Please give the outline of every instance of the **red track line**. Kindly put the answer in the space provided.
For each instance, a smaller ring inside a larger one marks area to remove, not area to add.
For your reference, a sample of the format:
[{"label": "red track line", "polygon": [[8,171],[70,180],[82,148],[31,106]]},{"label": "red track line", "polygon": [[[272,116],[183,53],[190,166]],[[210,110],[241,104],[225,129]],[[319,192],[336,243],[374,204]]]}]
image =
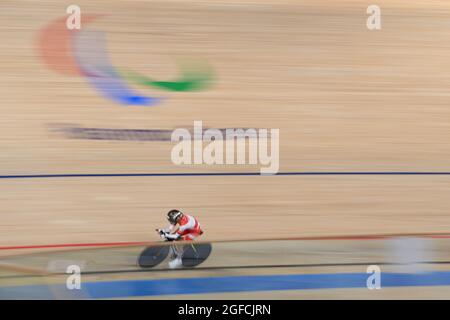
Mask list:
[{"label": "red track line", "polygon": [[[450,238],[450,234],[441,233],[431,234],[421,234],[391,234],[369,235],[353,235],[331,236],[322,236],[300,237],[280,238],[258,239],[234,240],[211,241],[216,243],[225,242],[261,241],[271,241],[308,240],[375,240],[386,239],[396,237],[410,237],[441,238]],[[156,243],[154,242],[149,241],[145,242],[121,242],[99,243],[82,243],[60,244],[36,245],[8,246],[0,247],[0,250],[9,250],[32,249],[60,248],[77,247],[92,247],[125,246],[148,245]]]},{"label": "red track line", "polygon": [[38,245],[11,246],[8,246],[0,247],[0,250],[9,250],[30,249],[39,249],[52,248],[75,247],[91,247],[114,246],[125,246],[142,245],[149,244],[149,242],[112,242],[110,243],[83,243],[61,244]]}]

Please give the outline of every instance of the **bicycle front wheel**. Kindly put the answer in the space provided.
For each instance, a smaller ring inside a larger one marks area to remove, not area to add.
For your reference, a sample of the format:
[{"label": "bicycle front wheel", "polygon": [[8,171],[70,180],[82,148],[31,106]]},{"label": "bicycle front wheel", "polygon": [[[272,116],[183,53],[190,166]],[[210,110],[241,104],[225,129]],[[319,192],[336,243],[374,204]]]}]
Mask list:
[{"label": "bicycle front wheel", "polygon": [[138,265],[142,268],[151,268],[157,265],[163,261],[167,256],[169,252],[169,246],[165,245],[163,246],[151,246],[144,249],[140,255],[138,259]]}]

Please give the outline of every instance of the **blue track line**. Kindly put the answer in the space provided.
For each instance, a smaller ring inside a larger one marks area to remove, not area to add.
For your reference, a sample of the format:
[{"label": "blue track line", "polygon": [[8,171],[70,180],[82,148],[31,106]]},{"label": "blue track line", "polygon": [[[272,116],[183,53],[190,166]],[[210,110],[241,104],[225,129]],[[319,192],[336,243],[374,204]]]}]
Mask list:
[{"label": "blue track line", "polygon": [[[98,299],[169,295],[217,293],[232,292],[246,292],[269,291],[325,289],[367,288],[367,280],[370,274],[364,273],[332,273],[330,274],[305,274],[283,275],[238,276],[216,277],[186,278],[147,280],[122,280],[116,281],[82,282],[80,290],[68,290],[65,285],[35,285],[0,287],[0,299],[42,299],[63,298],[71,299],[88,298]],[[381,273],[381,288],[390,287],[450,286],[450,271],[437,271],[433,272],[411,274],[401,273]]]},{"label": "blue track line", "polygon": [[[70,174],[40,174],[18,175],[0,175],[0,179],[32,179],[55,178],[82,178],[105,177],[159,177],[208,176],[260,176],[260,172],[193,172],[191,173],[90,173],[82,174],[84,173],[76,174],[78,173]],[[445,172],[407,171],[401,172],[392,171],[384,172],[359,171],[355,172],[279,172],[273,176],[321,176],[328,175],[332,176],[357,175],[372,175],[376,176],[391,175],[439,175],[443,176],[450,175],[450,172]]]}]

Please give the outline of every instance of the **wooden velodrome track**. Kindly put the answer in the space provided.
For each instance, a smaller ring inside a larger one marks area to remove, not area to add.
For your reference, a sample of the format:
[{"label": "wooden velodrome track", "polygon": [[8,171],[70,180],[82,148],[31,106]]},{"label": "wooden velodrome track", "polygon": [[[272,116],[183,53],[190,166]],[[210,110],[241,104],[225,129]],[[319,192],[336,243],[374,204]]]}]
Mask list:
[{"label": "wooden velodrome track", "polygon": [[[429,235],[410,237],[344,237],[332,239],[275,240],[265,241],[259,240],[212,242],[213,249],[208,259],[195,268],[168,269],[167,260],[152,269],[140,268],[135,264],[145,245],[65,249],[4,257],[0,261],[0,299],[50,299],[109,298],[220,299],[322,299],[326,298],[337,299],[448,299],[450,290],[449,253],[450,235]],[[64,286],[67,278],[66,267],[75,264],[82,268],[82,291],[70,291]],[[366,283],[368,275],[365,268],[375,265],[382,271],[380,290],[367,290]]]},{"label": "wooden velodrome track", "polygon": [[382,11],[382,30],[370,32],[366,27],[366,8],[373,1],[288,1],[284,0],[234,1],[76,1],[84,14],[103,14],[102,18],[82,28],[95,28],[107,32],[110,58],[116,66],[127,67],[158,79],[170,79],[176,76],[176,59],[193,58],[208,61],[213,67],[216,78],[213,86],[206,91],[165,93],[141,87],[132,87],[139,92],[168,97],[163,103],[151,107],[123,106],[102,97],[83,77],[62,75],[49,68],[39,56],[38,34],[49,22],[66,15],[65,10],[74,1],[0,1],[0,92],[1,96],[0,141],[0,201],[1,205],[0,246],[156,240],[153,229],[165,225],[164,213],[175,206],[197,216],[205,230],[204,240],[248,239],[351,234],[450,232],[450,175],[238,176],[88,177],[5,179],[10,175],[133,173],[258,172],[260,167],[252,165],[206,166],[174,166],[170,160],[171,142],[70,139],[50,128],[55,125],[116,129],[171,129],[192,126],[194,120],[202,120],[206,127],[280,128],[280,172],[406,172],[450,171],[450,3],[446,1],[376,1]]}]

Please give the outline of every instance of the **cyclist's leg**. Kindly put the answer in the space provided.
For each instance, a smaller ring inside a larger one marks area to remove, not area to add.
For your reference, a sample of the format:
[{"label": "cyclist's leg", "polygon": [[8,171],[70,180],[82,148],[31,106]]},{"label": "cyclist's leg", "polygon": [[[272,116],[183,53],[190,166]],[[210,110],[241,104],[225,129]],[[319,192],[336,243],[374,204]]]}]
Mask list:
[{"label": "cyclist's leg", "polygon": [[171,261],[169,261],[169,267],[173,269],[173,268],[177,268],[182,266],[182,258],[183,256],[185,243],[182,242],[187,241],[192,241],[196,239],[201,234],[197,233],[189,233],[187,234],[186,234],[181,237],[182,241],[178,241],[174,242],[171,246],[173,254],[171,257]]},{"label": "cyclist's leg", "polygon": [[171,259],[169,262],[169,267],[172,269],[178,268],[182,266],[182,259],[183,251],[183,247],[181,244],[173,243],[171,246],[171,248],[173,255],[172,254]]},{"label": "cyclist's leg", "polygon": [[170,247],[169,256],[171,260],[176,259],[179,254],[178,255],[178,250],[176,244],[171,244]]}]

